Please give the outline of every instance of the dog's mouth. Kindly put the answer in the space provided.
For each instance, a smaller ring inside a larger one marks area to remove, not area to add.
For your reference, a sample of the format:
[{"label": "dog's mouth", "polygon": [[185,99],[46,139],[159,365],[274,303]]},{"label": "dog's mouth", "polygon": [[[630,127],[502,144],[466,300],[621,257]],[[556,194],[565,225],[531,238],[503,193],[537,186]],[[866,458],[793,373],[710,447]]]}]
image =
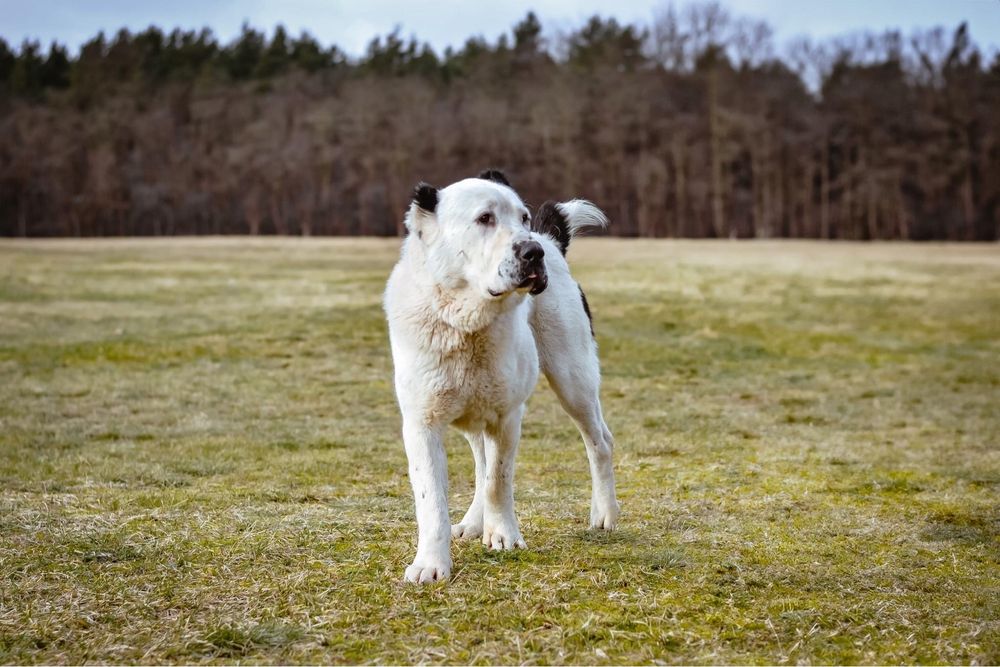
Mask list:
[{"label": "dog's mouth", "polygon": [[536,269],[532,268],[516,286],[505,291],[494,291],[492,288],[487,290],[492,297],[497,298],[514,291],[527,289],[531,295],[538,295],[546,289],[548,282],[547,275],[543,267]]},{"label": "dog's mouth", "polygon": [[546,272],[543,270],[530,273],[518,286],[518,289],[530,288],[529,293],[533,295],[539,294],[545,290],[548,282]]}]

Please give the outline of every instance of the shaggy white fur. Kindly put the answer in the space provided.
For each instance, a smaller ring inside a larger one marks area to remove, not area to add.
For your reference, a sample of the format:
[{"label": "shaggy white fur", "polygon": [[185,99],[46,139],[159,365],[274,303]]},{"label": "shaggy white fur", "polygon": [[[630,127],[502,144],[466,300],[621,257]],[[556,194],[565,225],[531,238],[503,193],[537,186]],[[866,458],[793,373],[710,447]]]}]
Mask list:
[{"label": "shaggy white fur", "polygon": [[[416,557],[404,572],[406,581],[427,582],[449,578],[451,569],[450,538],[479,538],[491,549],[512,549],[526,546],[513,509],[514,464],[525,406],[542,370],[582,434],[589,460],[592,479],[591,527],[608,530],[615,528],[619,514],[612,463],[613,438],[603,419],[599,396],[600,374],[596,347],[578,287],[561,252],[550,237],[530,231],[527,208],[510,186],[474,177],[436,191],[424,185],[405,216],[409,234],[387,285],[384,301],[395,368],[395,385],[403,422],[402,431],[416,507],[418,542]],[[449,526],[447,468],[442,435],[449,424],[460,430],[469,441],[475,462],[475,497],[460,523]],[[575,200],[557,205],[572,233],[585,226],[607,224],[603,213],[587,201]]]}]

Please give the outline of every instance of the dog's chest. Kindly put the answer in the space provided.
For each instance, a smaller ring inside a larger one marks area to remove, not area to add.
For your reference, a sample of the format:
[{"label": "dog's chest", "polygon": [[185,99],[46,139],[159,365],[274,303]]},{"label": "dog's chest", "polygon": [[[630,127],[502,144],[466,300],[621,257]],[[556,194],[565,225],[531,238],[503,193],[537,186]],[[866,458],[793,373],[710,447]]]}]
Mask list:
[{"label": "dog's chest", "polygon": [[427,386],[430,412],[446,421],[462,424],[492,423],[526,400],[537,381],[538,363],[533,338],[522,336],[523,332],[483,331],[469,336],[465,343],[437,359],[434,381]]}]

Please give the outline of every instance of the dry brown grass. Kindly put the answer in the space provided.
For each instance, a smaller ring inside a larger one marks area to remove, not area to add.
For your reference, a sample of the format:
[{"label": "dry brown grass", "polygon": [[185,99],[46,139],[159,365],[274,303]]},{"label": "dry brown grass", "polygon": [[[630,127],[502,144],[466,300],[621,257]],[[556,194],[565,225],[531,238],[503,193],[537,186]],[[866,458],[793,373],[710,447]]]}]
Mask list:
[{"label": "dry brown grass", "polygon": [[[399,583],[416,538],[379,297],[398,243],[379,240],[183,239],[0,242],[0,662],[524,662],[528,663],[739,662],[1000,662],[1000,314],[1000,251],[994,246],[586,240],[574,243],[569,258],[592,303],[605,372],[604,403],[619,444],[617,462],[624,513],[621,530],[608,536],[587,532],[588,472],[579,438],[544,386],[531,400],[518,469],[517,502],[529,551],[497,555],[472,544],[455,545],[454,580],[445,586],[409,587]],[[460,438],[449,441],[454,513],[460,514],[471,495],[471,461]]]}]

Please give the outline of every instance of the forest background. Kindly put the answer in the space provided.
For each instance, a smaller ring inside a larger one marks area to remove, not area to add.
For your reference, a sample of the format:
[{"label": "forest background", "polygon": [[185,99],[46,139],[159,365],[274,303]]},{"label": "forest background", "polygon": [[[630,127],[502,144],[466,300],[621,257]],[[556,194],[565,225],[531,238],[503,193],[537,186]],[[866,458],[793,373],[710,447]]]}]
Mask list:
[{"label": "forest background", "polygon": [[436,50],[399,30],[373,39],[360,58],[279,27],[268,35],[245,24],[239,38],[223,44],[209,31],[147,29],[93,37],[75,55],[59,44],[0,45],[0,236],[82,236],[217,234],[396,235],[413,185],[421,179],[441,186],[489,166],[504,168],[529,205],[581,195],[598,203],[614,220],[609,233],[622,236],[690,237],[997,240],[1000,225],[1000,55],[983,53],[970,38],[968,26],[859,34],[822,41],[800,38],[778,45],[768,23],[734,14],[719,3],[662,6],[648,26],[595,16],[576,29],[549,35],[533,12],[494,42],[473,36],[459,49]]}]

